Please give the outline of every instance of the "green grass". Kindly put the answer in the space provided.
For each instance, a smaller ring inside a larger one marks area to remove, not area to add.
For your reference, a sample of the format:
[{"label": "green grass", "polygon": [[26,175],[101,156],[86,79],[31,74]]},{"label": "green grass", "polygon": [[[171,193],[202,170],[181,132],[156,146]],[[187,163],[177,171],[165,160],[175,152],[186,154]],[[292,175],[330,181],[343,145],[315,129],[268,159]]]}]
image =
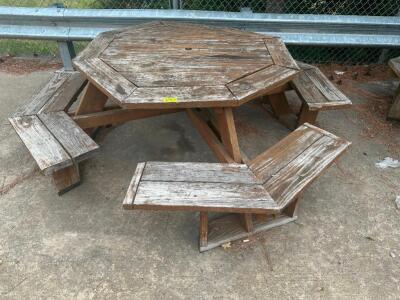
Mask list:
[{"label": "green grass", "polygon": [[[58,56],[58,44],[54,41],[34,41],[30,40],[0,39],[0,56],[4,55],[19,56],[30,56],[34,55],[49,56]],[[77,54],[87,46],[88,42],[75,42],[74,44]]]},{"label": "green grass", "polygon": [[30,7],[45,7],[51,5],[55,3],[60,3],[64,4],[65,7],[78,8],[100,8],[101,6],[97,0],[16,0],[0,0],[0,6],[7,6]]}]

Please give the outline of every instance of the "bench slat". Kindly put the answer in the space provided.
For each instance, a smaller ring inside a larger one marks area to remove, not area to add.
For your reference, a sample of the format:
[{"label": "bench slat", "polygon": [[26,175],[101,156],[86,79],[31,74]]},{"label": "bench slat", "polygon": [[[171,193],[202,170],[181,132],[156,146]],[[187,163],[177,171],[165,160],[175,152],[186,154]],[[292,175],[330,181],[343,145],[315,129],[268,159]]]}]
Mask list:
[{"label": "bench slat", "polygon": [[283,168],[299,155],[312,144],[324,135],[320,132],[315,130],[305,125],[303,125],[287,136],[279,142],[255,158],[250,163],[250,168],[262,182],[266,181]]},{"label": "bench slat", "polygon": [[313,68],[315,69],[304,70],[305,74],[309,77],[318,88],[321,92],[321,93],[325,95],[326,99],[330,102],[334,102],[338,101],[339,102],[344,101],[342,102],[347,102],[349,101],[347,97],[336,87],[333,84],[318,68]]},{"label": "bench slat", "polygon": [[292,80],[293,85],[298,93],[300,94],[302,99],[311,107],[319,107],[326,104],[326,98],[313,83],[313,81],[306,75],[303,70],[299,75]]},{"label": "bench slat", "polygon": [[302,69],[302,70],[292,81],[292,85],[300,97],[308,106],[309,110],[324,110],[341,108],[345,108],[351,106],[352,102],[317,68],[303,63],[297,62]]},{"label": "bench slat", "polygon": [[92,154],[96,150],[100,147],[63,111],[59,112],[55,112],[37,115],[52,134],[64,148],[70,156],[76,162],[82,161]]},{"label": "bench slat", "polygon": [[264,187],[271,195],[280,207],[283,208],[287,205],[309,184],[342,153],[343,153],[350,144],[349,142],[339,139],[334,139],[329,136],[323,136],[310,146],[302,153],[293,160],[284,168],[280,171],[272,176],[264,185]]},{"label": "bench slat", "polygon": [[267,41],[269,42],[265,42],[265,44],[275,64],[278,65],[285,67],[289,67],[295,69],[295,70],[299,70],[299,68],[296,62],[292,57],[283,41],[280,39],[273,39],[271,44],[271,39],[266,39],[263,41]]},{"label": "bench slat", "polygon": [[16,111],[13,116],[35,115],[43,112],[58,111],[63,110],[71,101],[84,83],[84,79],[79,72],[69,72],[61,70],[54,73],[53,77],[50,80],[36,95],[32,97],[31,101]]},{"label": "bench slat", "polygon": [[270,91],[271,91],[287,82],[293,78],[298,72],[297,70],[287,68],[276,65],[273,65],[254,73],[242,78],[236,80],[231,82],[226,85],[229,89],[240,101],[244,101],[252,99],[265,94]]},{"label": "bench slat", "polygon": [[142,176],[142,181],[161,181],[178,182],[182,181],[191,182],[239,183],[248,184],[256,184],[260,182],[245,164],[227,164],[209,163],[163,162],[148,162]]},{"label": "bench slat", "polygon": [[70,105],[71,101],[75,100],[78,95],[81,91],[86,80],[81,74],[80,72],[76,71],[74,72],[69,72],[68,71],[69,75],[53,94],[49,98],[49,99],[38,112],[39,113],[53,112],[62,111],[69,105]]},{"label": "bench slat", "polygon": [[209,211],[256,213],[264,213],[273,211],[277,211],[277,205],[261,185],[255,185],[232,183],[209,183],[191,182],[141,181],[137,190],[135,198],[133,202],[134,208],[147,209],[172,210]]},{"label": "bench slat", "polygon": [[44,125],[37,116],[24,116],[20,117],[16,117],[8,119],[25,145],[37,163],[39,167],[44,173],[48,175],[59,169],[72,165],[72,160],[68,154]]}]

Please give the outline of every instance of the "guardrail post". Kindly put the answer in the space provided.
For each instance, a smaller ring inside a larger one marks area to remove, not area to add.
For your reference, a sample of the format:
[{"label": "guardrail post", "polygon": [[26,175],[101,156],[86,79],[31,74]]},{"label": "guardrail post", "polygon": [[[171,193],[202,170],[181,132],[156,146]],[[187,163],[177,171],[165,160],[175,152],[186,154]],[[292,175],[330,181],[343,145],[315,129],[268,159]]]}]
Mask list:
[{"label": "guardrail post", "polygon": [[180,9],[181,7],[181,1],[179,0],[170,0],[170,9]]},{"label": "guardrail post", "polygon": [[72,60],[76,55],[73,43],[72,41],[57,41],[60,55],[64,66],[65,71],[72,71],[74,70],[72,62]]}]

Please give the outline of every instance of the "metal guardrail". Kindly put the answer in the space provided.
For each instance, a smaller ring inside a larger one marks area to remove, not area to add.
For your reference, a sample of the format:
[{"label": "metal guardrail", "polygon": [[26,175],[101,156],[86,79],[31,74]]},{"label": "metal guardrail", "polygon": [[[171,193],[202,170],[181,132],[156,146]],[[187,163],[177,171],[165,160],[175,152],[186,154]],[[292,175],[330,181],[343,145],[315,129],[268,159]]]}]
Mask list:
[{"label": "metal guardrail", "polygon": [[0,6],[0,38],[18,38],[55,40],[65,42],[60,47],[60,51],[63,55],[72,49],[70,41],[92,40],[98,33],[115,28],[132,25],[155,20],[178,21],[237,28],[257,32],[268,35],[280,36],[288,44],[302,45],[376,47],[388,48],[400,46],[400,17],[349,16],[327,15],[262,14],[245,11],[237,13],[231,12],[172,10],[103,9],[34,8],[7,7]]}]

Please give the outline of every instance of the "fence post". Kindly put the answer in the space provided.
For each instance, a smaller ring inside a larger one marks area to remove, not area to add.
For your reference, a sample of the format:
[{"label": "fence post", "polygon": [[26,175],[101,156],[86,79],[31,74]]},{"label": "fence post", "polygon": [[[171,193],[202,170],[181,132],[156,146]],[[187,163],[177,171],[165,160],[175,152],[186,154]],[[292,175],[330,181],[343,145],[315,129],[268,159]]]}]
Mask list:
[{"label": "fence post", "polygon": [[170,0],[170,9],[180,9],[181,7],[181,1],[179,0]]}]

